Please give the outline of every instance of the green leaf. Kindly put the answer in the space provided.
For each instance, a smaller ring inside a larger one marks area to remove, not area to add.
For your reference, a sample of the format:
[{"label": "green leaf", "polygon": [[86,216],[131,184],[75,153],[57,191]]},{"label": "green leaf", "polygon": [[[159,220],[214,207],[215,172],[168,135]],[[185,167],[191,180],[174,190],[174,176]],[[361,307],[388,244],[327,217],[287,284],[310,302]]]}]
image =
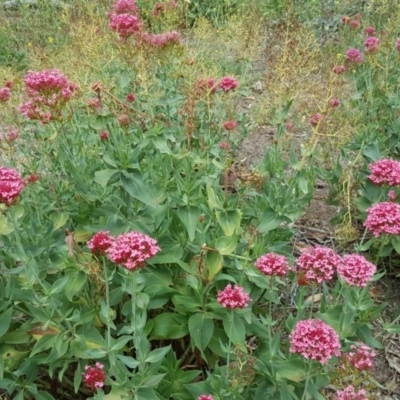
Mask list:
[{"label": "green leaf", "polygon": [[238,239],[236,235],[231,235],[233,236],[223,236],[218,238],[215,243],[215,248],[219,250],[220,254],[225,255],[226,255],[230,254],[236,250],[237,244]]},{"label": "green leaf", "polygon": [[242,214],[240,210],[236,209],[237,210],[232,210],[216,211],[216,216],[219,223],[223,231],[226,236],[230,236],[237,232],[240,227],[240,223],[242,218]]},{"label": "green leaf", "polygon": [[68,280],[65,286],[65,294],[68,300],[71,301],[73,300],[73,296],[80,291],[83,286],[85,285],[87,277],[85,273],[81,271],[76,270],[71,272],[67,275]]},{"label": "green leaf", "polygon": [[144,182],[142,176],[138,174],[124,172],[121,175],[121,182],[124,189],[128,192],[130,196],[148,205],[153,207],[157,207],[157,198],[159,203],[163,198],[162,193],[154,187],[151,194],[149,190],[150,186],[149,182]]},{"label": "green leaf", "polygon": [[95,179],[94,177],[95,182],[101,185],[102,186],[107,186],[107,184],[111,178],[112,177],[117,173],[119,173],[119,171],[115,169],[103,169],[105,170],[97,171],[95,173]]},{"label": "green leaf", "polygon": [[53,223],[55,231],[56,230],[57,230],[64,226],[68,220],[70,215],[63,213],[60,214],[55,214],[51,216],[51,219]]},{"label": "green leaf", "polygon": [[170,349],[171,347],[170,345],[165,347],[156,349],[150,352],[150,354],[146,357],[145,362],[152,363],[156,363],[163,359]]},{"label": "green leaf", "polygon": [[194,206],[180,206],[177,211],[177,215],[184,225],[188,233],[190,241],[193,241],[195,237],[196,229],[199,219],[201,212],[199,208]]},{"label": "green leaf", "polygon": [[164,313],[157,316],[153,319],[154,325],[152,330],[150,334],[150,340],[171,339],[178,339],[187,335],[188,334],[187,317],[178,314],[168,313]]},{"label": "green leaf", "polygon": [[229,313],[227,313],[223,318],[223,324],[224,330],[227,335],[231,340],[233,344],[245,346],[245,326],[241,319],[235,313],[233,321],[231,321]]},{"label": "green leaf", "polygon": [[283,217],[278,215],[275,211],[271,210],[266,210],[268,211],[264,211],[263,215],[262,215],[260,223],[258,227],[258,231],[261,233],[266,233],[279,227],[285,220]]},{"label": "green leaf", "polygon": [[223,210],[223,207],[222,202],[220,202],[217,198],[213,189],[211,186],[207,185],[206,188],[207,192],[208,200],[209,207],[213,210]]},{"label": "green leaf", "polygon": [[380,349],[383,349],[384,347],[381,343],[374,338],[371,333],[371,329],[366,325],[362,325],[364,326],[361,326],[356,329],[357,333],[357,336],[366,344],[372,347]]},{"label": "green leaf", "polygon": [[129,356],[125,356],[118,354],[117,357],[121,362],[129,368],[135,369],[133,368],[135,368],[140,364],[139,361],[138,361],[133,358]]},{"label": "green leaf", "polygon": [[220,253],[216,251],[212,251],[208,250],[205,259],[205,265],[208,270],[208,277],[209,281],[212,281],[217,274],[221,271],[223,264],[223,259]]},{"label": "green leaf", "polygon": [[304,380],[307,372],[307,368],[305,362],[299,359],[290,359],[292,360],[278,361],[274,361],[274,368],[276,373],[282,377],[290,380],[296,382],[300,382]]},{"label": "green leaf", "polygon": [[3,313],[1,314],[0,319],[0,337],[1,337],[6,334],[10,326],[13,313],[13,308],[11,307]]},{"label": "green leaf", "polygon": [[144,383],[143,381],[143,386],[148,387],[153,387],[158,385],[165,376],[167,374],[163,373],[165,374],[161,374],[151,375],[145,378]]},{"label": "green leaf", "polygon": [[197,313],[190,316],[188,323],[189,332],[197,348],[204,352],[210,341],[214,331],[214,324],[212,320],[205,317],[205,315],[201,313]]},{"label": "green leaf", "polygon": [[[158,400],[159,398],[153,389],[147,388],[143,388],[143,387],[138,389],[136,394],[135,396],[135,400]],[[126,395],[126,391],[125,389],[125,393]],[[107,399],[105,400],[109,400],[111,399]]]},{"label": "green leaf", "polygon": [[0,235],[7,235],[13,232],[15,228],[8,224],[7,218],[4,215],[0,214]]}]

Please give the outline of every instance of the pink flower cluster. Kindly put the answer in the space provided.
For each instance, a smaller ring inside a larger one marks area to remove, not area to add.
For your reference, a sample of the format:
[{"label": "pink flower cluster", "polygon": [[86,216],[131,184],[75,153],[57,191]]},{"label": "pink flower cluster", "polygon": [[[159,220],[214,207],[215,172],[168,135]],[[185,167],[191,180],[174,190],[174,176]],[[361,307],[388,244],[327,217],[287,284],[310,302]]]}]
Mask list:
[{"label": "pink flower cluster", "polygon": [[121,14],[109,13],[110,22],[109,27],[114,31],[119,34],[120,38],[124,41],[135,33],[139,32],[142,24],[138,16],[126,13]]},{"label": "pink flower cluster", "polygon": [[223,126],[227,130],[232,130],[236,128],[237,124],[237,122],[232,120],[228,120],[230,121],[226,121]]},{"label": "pink flower cluster", "polygon": [[349,286],[365,287],[372,278],[376,271],[376,266],[370,262],[364,257],[360,255],[356,254],[348,254],[342,257],[342,262],[337,267],[337,272],[345,281]]},{"label": "pink flower cluster", "polygon": [[135,0],[116,0],[116,1],[113,6],[113,12],[116,14],[137,14],[138,12],[138,8]]},{"label": "pink flower cluster", "polygon": [[322,114],[318,113],[317,113],[313,115],[312,115],[309,120],[311,125],[315,126],[319,124],[323,118]]},{"label": "pink flower cluster", "polygon": [[365,30],[365,34],[369,36],[373,36],[377,33],[376,32],[375,28],[370,26],[371,27],[366,27]]},{"label": "pink flower cluster", "polygon": [[328,360],[334,356],[340,356],[340,343],[339,336],[333,328],[326,324],[321,320],[308,319],[308,320],[299,321],[290,335],[291,346],[289,352],[300,354],[307,359],[316,360],[324,364],[326,364]]},{"label": "pink flower cluster", "polygon": [[355,63],[360,64],[363,62],[363,56],[361,52],[358,49],[354,48],[350,48],[346,53],[345,57],[346,59],[347,60]]},{"label": "pink flower cluster", "polygon": [[200,395],[197,400],[214,400],[214,399],[212,395]]},{"label": "pink flower cluster", "polygon": [[137,42],[145,43],[154,47],[165,47],[169,44],[173,44],[174,43],[178,44],[180,41],[180,34],[176,30],[171,32],[164,32],[160,34],[154,34],[146,32],[142,33],[136,37]]},{"label": "pink flower cluster", "polygon": [[339,99],[335,98],[333,98],[329,100],[329,106],[333,108],[335,108],[339,106],[340,106],[341,103]]},{"label": "pink flower cluster", "polygon": [[19,173],[14,169],[4,167],[0,167],[0,204],[5,204],[7,207],[15,203],[20,193],[24,189],[25,184]]},{"label": "pink flower cluster", "polygon": [[400,205],[392,202],[383,202],[375,205],[367,209],[368,215],[363,225],[369,229],[375,237],[379,237],[383,233],[394,235],[400,235]]},{"label": "pink flower cluster", "polygon": [[374,52],[378,50],[380,45],[380,41],[378,38],[371,36],[367,38],[366,39],[364,43],[365,50],[368,52]]},{"label": "pink flower cluster", "polygon": [[346,67],[343,65],[337,65],[332,68],[332,72],[334,72],[336,74],[341,74],[346,71]]},{"label": "pink flower cluster", "polygon": [[397,51],[400,52],[400,38],[398,38],[395,45]]},{"label": "pink flower cluster", "polygon": [[234,89],[238,87],[239,83],[238,82],[234,77],[226,76],[220,80],[218,85],[222,90],[226,92]]},{"label": "pink flower cluster", "polygon": [[281,255],[273,253],[268,253],[260,257],[259,257],[255,263],[255,265],[259,270],[263,274],[271,276],[276,275],[281,277],[287,274],[289,268],[289,264],[287,258]]},{"label": "pink flower cluster", "polygon": [[387,184],[390,186],[395,186],[400,185],[400,161],[395,160],[391,159],[381,159],[369,165],[369,168],[372,173],[368,178],[373,182],[379,185],[383,184]]},{"label": "pink flower cluster", "polygon": [[114,237],[110,235],[110,231],[99,231],[87,242],[87,246],[91,251],[94,254],[102,255],[106,254],[106,252],[115,241]]},{"label": "pink flower cluster", "polygon": [[6,87],[2,87],[4,88],[0,88],[0,102],[5,102],[9,100],[11,96],[11,92],[10,88]]},{"label": "pink flower cluster", "polygon": [[299,275],[305,279],[307,283],[317,283],[319,284],[332,278],[337,268],[341,265],[342,261],[341,257],[330,248],[319,246],[311,247],[302,250],[301,254],[296,263],[298,268],[297,271]]},{"label": "pink flower cluster", "polygon": [[368,400],[365,390],[359,390],[357,393],[352,385],[351,385],[342,390],[342,391],[338,390],[337,393],[338,397],[337,400]]},{"label": "pink flower cluster", "polygon": [[25,88],[29,100],[19,106],[19,111],[28,118],[34,120],[38,120],[45,123],[51,120],[55,120],[61,118],[62,109],[71,98],[77,88],[75,84],[71,83],[66,76],[56,69],[52,69],[39,72],[30,71],[24,78]]},{"label": "pink flower cluster", "polygon": [[19,132],[17,128],[11,127],[7,127],[2,131],[0,133],[0,143],[3,141],[10,145],[13,142],[18,138],[19,134]]},{"label": "pink flower cluster", "polygon": [[215,78],[210,77],[212,78],[199,78],[196,83],[196,87],[198,94],[200,94],[205,91],[212,94],[216,92],[218,88],[218,84],[215,79]]},{"label": "pink flower cluster", "polygon": [[161,250],[157,243],[157,241],[146,235],[139,232],[132,231],[128,233],[119,235],[106,250],[107,255],[112,262],[119,264],[131,271],[134,271],[140,268],[144,267],[146,260],[152,257]]},{"label": "pink flower cluster", "polygon": [[95,366],[85,366],[85,372],[82,373],[83,377],[84,384],[93,390],[103,387],[106,379],[106,376],[104,370],[104,365],[98,362],[96,362]]},{"label": "pink flower cluster", "polygon": [[232,288],[231,284],[228,284],[224,290],[218,292],[217,296],[217,300],[223,307],[231,309],[240,308],[245,308],[251,300],[248,294],[244,292],[243,286],[236,285]]},{"label": "pink flower cluster", "polygon": [[87,243],[87,247],[91,250],[92,254],[103,255],[107,255],[112,262],[119,264],[131,271],[144,267],[146,260],[154,256],[160,249],[155,240],[146,235],[139,232],[132,231],[126,234],[122,234],[116,237],[111,236],[109,231],[98,231]]},{"label": "pink flower cluster", "polygon": [[352,344],[350,347],[350,352],[346,355],[345,360],[356,369],[360,371],[372,369],[373,361],[377,353],[370,347],[363,343],[360,343],[357,345]]}]

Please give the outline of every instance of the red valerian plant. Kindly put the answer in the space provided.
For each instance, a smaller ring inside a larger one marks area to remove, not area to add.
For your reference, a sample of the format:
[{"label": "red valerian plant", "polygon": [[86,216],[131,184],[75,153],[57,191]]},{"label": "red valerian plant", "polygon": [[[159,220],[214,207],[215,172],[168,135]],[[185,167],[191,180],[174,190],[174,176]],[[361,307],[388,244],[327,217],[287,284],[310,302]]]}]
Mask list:
[{"label": "red valerian plant", "polygon": [[228,77],[223,77],[219,82],[218,86],[225,92],[230,91],[236,88],[239,84],[237,80],[233,77],[226,76]]},{"label": "red valerian plant", "polygon": [[360,371],[367,370],[371,369],[373,365],[373,361],[376,355],[375,350],[363,343],[360,343],[356,345],[352,344],[350,347],[350,351],[345,357],[345,361],[352,365],[356,369]]},{"label": "red valerian plant", "polygon": [[301,254],[296,262],[298,268],[297,269],[298,274],[305,278],[308,283],[314,283],[321,284],[322,282],[331,280],[337,268],[341,265],[342,261],[341,257],[330,248],[319,246],[311,247],[302,250]]},{"label": "red valerian plant", "polygon": [[91,250],[92,254],[104,255],[106,252],[115,241],[114,237],[110,235],[110,231],[98,231],[87,243],[87,247]]},{"label": "red valerian plant", "polygon": [[11,93],[10,88],[6,87],[2,88],[0,88],[0,102],[5,102],[9,100],[11,96]]},{"label": "red valerian plant", "polygon": [[287,258],[281,255],[273,253],[267,253],[257,259],[255,265],[259,270],[262,274],[271,276],[276,275],[281,277],[287,274],[289,268],[289,264]]},{"label": "red valerian plant", "polygon": [[395,160],[391,159],[380,159],[370,164],[369,167],[371,174],[368,178],[373,182],[378,185],[386,184],[390,186],[395,186],[400,185],[400,161]]},{"label": "red valerian plant", "polygon": [[16,170],[11,168],[0,167],[0,204],[5,204],[7,207],[15,203],[20,193],[23,189],[25,185],[24,181]]},{"label": "red valerian plant", "polygon": [[231,284],[228,284],[224,290],[218,292],[217,296],[217,300],[223,307],[231,309],[240,308],[246,308],[251,299],[248,294],[244,292],[243,286],[236,285],[232,288]]},{"label": "red valerian plant", "polygon": [[374,52],[378,50],[380,45],[380,41],[378,38],[371,36],[367,38],[364,43],[365,50],[368,52]]},{"label": "red valerian plant", "polygon": [[356,391],[352,385],[347,386],[344,390],[338,390],[337,392],[337,396],[338,394],[337,400],[368,400],[368,396],[367,398],[366,393],[363,389],[356,392]]},{"label": "red valerian plant", "polygon": [[38,120],[44,123],[61,118],[63,108],[73,95],[77,88],[77,86],[68,80],[69,79],[57,69],[52,69],[39,72],[30,71],[24,78],[25,90],[28,96],[28,100],[19,106],[19,111],[31,120]]},{"label": "red valerian plant", "polygon": [[379,237],[381,234],[400,235],[400,205],[396,203],[390,202],[383,202],[375,205],[367,209],[368,216],[363,225],[369,229],[375,237]]},{"label": "red valerian plant", "polygon": [[104,365],[98,362],[96,362],[95,366],[88,366],[90,365],[85,366],[85,372],[81,373],[83,374],[83,378],[84,384],[93,390],[103,387],[106,379],[106,376],[104,370]]},{"label": "red valerian plant", "polygon": [[354,254],[347,254],[342,257],[342,262],[337,267],[337,271],[339,275],[343,278],[348,285],[352,286],[361,287],[365,287],[374,275],[376,271],[376,266],[367,260],[362,255]]},{"label": "red valerian plant", "polygon": [[345,57],[346,59],[347,60],[355,63],[360,64],[363,62],[363,56],[361,52],[358,49],[354,48],[350,48],[346,53]]},{"label": "red valerian plant", "polygon": [[341,74],[345,72],[346,71],[346,67],[343,65],[337,65],[332,68],[332,72],[336,74]]},{"label": "red valerian plant", "polygon": [[211,395],[200,395],[197,400],[214,400],[214,397]]},{"label": "red valerian plant", "polygon": [[308,320],[299,321],[290,335],[290,344],[291,342],[290,352],[300,354],[307,359],[316,360],[325,365],[331,357],[340,355],[340,343],[339,336],[333,328],[326,324],[321,320],[308,319]]},{"label": "red valerian plant", "polygon": [[110,260],[115,263],[121,265],[131,271],[134,271],[145,266],[145,261],[155,255],[161,250],[157,243],[157,241],[146,235],[139,232],[132,231],[132,232],[119,235],[113,243],[107,248],[106,252]]}]

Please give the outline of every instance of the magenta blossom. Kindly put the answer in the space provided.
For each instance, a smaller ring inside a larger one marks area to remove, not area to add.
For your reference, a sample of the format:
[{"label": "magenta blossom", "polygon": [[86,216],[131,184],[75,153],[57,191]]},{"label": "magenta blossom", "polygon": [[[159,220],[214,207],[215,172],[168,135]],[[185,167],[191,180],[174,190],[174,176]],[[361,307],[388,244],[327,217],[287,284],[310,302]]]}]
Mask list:
[{"label": "magenta blossom", "polygon": [[359,64],[361,64],[363,61],[363,56],[361,52],[358,49],[354,48],[350,48],[346,53],[346,60]]},{"label": "magenta blossom", "polygon": [[224,128],[227,130],[232,130],[236,128],[237,124],[237,122],[232,120],[228,121],[227,120],[224,124]]},{"label": "magenta blossom", "polygon": [[132,93],[128,93],[126,96],[126,100],[129,102],[134,102],[136,99],[135,95]]},{"label": "magenta blossom", "polygon": [[331,357],[340,355],[340,343],[339,336],[333,328],[326,324],[321,320],[309,319],[297,322],[295,329],[291,332],[290,337],[291,346],[289,352],[300,354],[307,359],[316,360],[325,365]]},{"label": "magenta blossom", "polygon": [[390,190],[388,193],[388,197],[391,202],[394,202],[395,201],[397,196],[394,190]]},{"label": "magenta blossom", "polygon": [[6,87],[2,88],[0,88],[0,102],[5,102],[9,100],[11,96],[11,93],[10,88]]},{"label": "magenta blossom", "polygon": [[224,290],[218,292],[217,296],[217,300],[223,307],[231,309],[240,308],[246,308],[251,299],[248,294],[244,292],[243,286],[236,285],[232,288],[231,284],[228,284]]},{"label": "magenta blossom", "polygon": [[374,52],[378,50],[380,45],[380,41],[378,38],[371,36],[367,38],[366,38],[364,42],[364,46],[366,51],[369,52]]},{"label": "magenta blossom", "polygon": [[214,400],[214,397],[211,395],[201,395],[196,399],[199,400]]},{"label": "magenta blossom", "polygon": [[287,274],[289,268],[289,264],[287,258],[281,255],[273,253],[268,253],[263,255],[257,259],[255,265],[259,270],[262,274],[271,276],[276,275],[281,277]]},{"label": "magenta blossom", "polygon": [[100,131],[99,134],[100,139],[104,141],[104,140],[108,140],[109,138],[109,133],[106,131]]},{"label": "magenta blossom", "polygon": [[227,77],[222,78],[219,82],[218,86],[224,91],[226,92],[234,89],[238,87],[239,84],[237,80],[233,77],[231,77],[227,76]]},{"label": "magenta blossom", "polygon": [[139,232],[132,231],[128,233],[119,235],[109,248],[106,251],[109,258],[114,263],[119,264],[131,271],[134,271],[145,266],[145,261],[155,255],[161,250],[157,243],[157,241],[146,235]]},{"label": "magenta blossom", "polygon": [[83,377],[84,384],[93,390],[103,387],[106,379],[106,376],[104,370],[104,365],[98,362],[96,362],[95,366],[90,366],[86,365],[85,368],[85,372],[82,373]]},{"label": "magenta blossom", "polygon": [[340,100],[335,98],[333,98],[329,100],[329,106],[333,108],[335,108],[339,106],[340,106]]},{"label": "magenta blossom", "polygon": [[368,178],[377,185],[386,184],[390,186],[395,186],[400,185],[400,161],[389,159],[381,159],[374,162],[369,165],[369,168],[372,173]]},{"label": "magenta blossom", "polygon": [[136,40],[140,43],[145,43],[151,46],[160,48],[165,47],[170,44],[179,44],[180,40],[180,33],[176,31],[166,32],[159,34],[154,34],[146,32],[141,33],[141,34],[136,36]]},{"label": "magenta blossom", "polygon": [[15,203],[20,193],[23,189],[25,185],[23,180],[18,172],[14,169],[4,167],[0,167],[0,204],[5,204],[7,207]]},{"label": "magenta blossom", "polygon": [[366,27],[365,29],[365,33],[369,36],[374,36],[376,33],[376,31],[374,27]]},{"label": "magenta blossom", "polygon": [[109,13],[110,22],[109,27],[114,31],[120,35],[121,39],[125,40],[140,30],[142,24],[140,20],[137,16],[125,13],[121,14]]},{"label": "magenta blossom", "polygon": [[346,362],[347,362],[356,369],[360,371],[366,370],[370,370],[372,368],[374,359],[376,355],[375,350],[363,343],[359,343],[356,345],[352,344],[350,347],[350,351],[345,357]]},{"label": "magenta blossom", "polygon": [[342,263],[338,265],[337,270],[338,274],[343,278],[348,285],[352,286],[361,287],[365,287],[374,275],[376,271],[376,266],[370,262],[364,257],[360,255],[356,254],[347,254],[342,257]]},{"label": "magenta blossom", "polygon": [[398,52],[400,52],[400,38],[398,38],[396,42],[395,47]]},{"label": "magenta blossom", "polygon": [[338,394],[337,400],[368,400],[365,390],[359,390],[357,393],[353,387],[354,386],[350,385],[343,390],[338,390],[337,392],[337,396]]},{"label": "magenta blossom", "polygon": [[216,82],[215,78],[211,77],[209,78],[199,78],[196,83],[196,88],[198,93],[200,94],[204,91],[211,93],[215,93],[218,87],[218,85]]},{"label": "magenta blossom", "polygon": [[87,242],[87,246],[91,251],[94,254],[104,255],[111,245],[115,242],[115,238],[114,237],[110,235],[110,231],[99,231]]},{"label": "magenta blossom", "polygon": [[298,273],[305,279],[307,283],[314,283],[321,284],[322,282],[331,280],[337,268],[341,265],[342,261],[341,257],[329,248],[320,246],[316,246],[303,249],[300,256],[297,260]]},{"label": "magenta blossom", "polygon": [[113,11],[117,14],[132,14],[136,15],[138,12],[138,8],[135,0],[116,0],[113,6]]},{"label": "magenta blossom", "polygon": [[336,74],[341,74],[346,71],[346,67],[343,65],[337,65],[332,68],[332,72],[334,72]]},{"label": "magenta blossom", "polygon": [[369,229],[375,237],[379,237],[381,234],[400,235],[400,205],[396,203],[390,202],[383,202],[375,205],[367,209],[368,215],[363,225]]},{"label": "magenta blossom", "polygon": [[323,118],[322,114],[318,113],[316,113],[311,116],[309,120],[311,125],[315,126],[319,124],[322,120]]}]

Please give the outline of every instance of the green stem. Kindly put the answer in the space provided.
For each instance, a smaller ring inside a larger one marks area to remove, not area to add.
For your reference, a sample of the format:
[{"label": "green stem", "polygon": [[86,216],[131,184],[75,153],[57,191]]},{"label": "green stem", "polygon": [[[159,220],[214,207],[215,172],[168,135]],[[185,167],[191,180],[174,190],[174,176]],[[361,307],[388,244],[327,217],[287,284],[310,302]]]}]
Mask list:
[{"label": "green stem", "polygon": [[229,335],[228,340],[229,338],[228,345],[227,363],[226,368],[226,379],[228,382],[229,385],[229,368],[230,362],[231,344],[231,338],[233,323],[233,310],[230,311],[230,317],[229,315],[230,322]]},{"label": "green stem", "polygon": [[310,379],[311,367],[311,362],[309,362],[306,378],[305,386],[304,389],[303,394],[301,398],[301,400],[305,400],[307,397],[307,391]]},{"label": "green stem", "polygon": [[111,346],[111,334],[110,313],[110,305],[109,288],[109,284],[107,270],[107,265],[105,257],[103,257],[104,280],[105,281],[106,297],[107,317],[107,322],[106,320],[107,326],[107,349],[109,350]]},{"label": "green stem", "polygon": [[137,337],[136,336],[136,296],[137,292],[136,283],[136,276],[134,271],[132,274],[132,292],[131,296],[132,306],[132,320],[133,338]]}]

